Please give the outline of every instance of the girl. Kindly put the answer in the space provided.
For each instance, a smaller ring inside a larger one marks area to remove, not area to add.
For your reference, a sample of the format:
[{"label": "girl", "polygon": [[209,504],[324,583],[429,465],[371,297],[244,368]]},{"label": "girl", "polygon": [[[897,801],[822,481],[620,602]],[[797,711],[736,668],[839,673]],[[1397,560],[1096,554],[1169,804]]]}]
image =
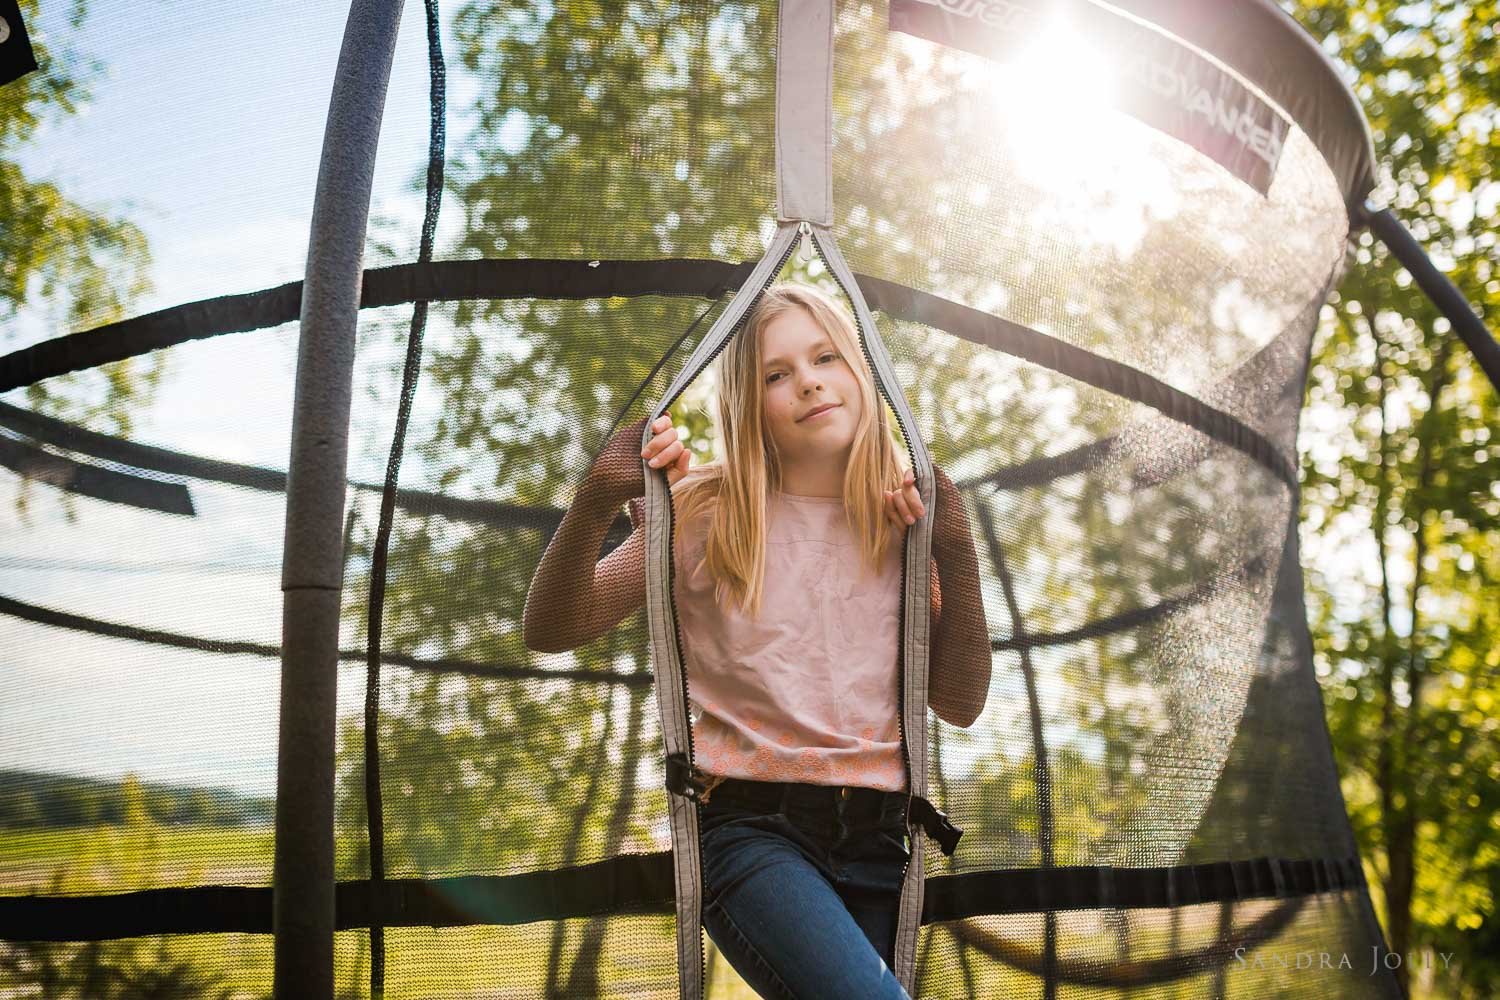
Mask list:
[{"label": "girl", "polygon": [[[706,789],[700,796],[705,928],[746,982],[766,997],[907,997],[891,970],[898,896],[910,851],[905,818],[911,804],[899,729],[901,565],[905,530],[926,512],[861,350],[855,325],[843,307],[814,287],[785,283],[769,287],[720,356],[717,408],[728,458],[694,468],[667,415],[657,419],[649,446],[639,451],[644,420],[624,429],[601,452],[537,569],[523,613],[526,646],[539,651],[567,650],[602,634],[645,601],[644,534],[640,527],[641,458],[667,475],[674,513],[674,595],[688,675],[696,764]],[[938,502],[933,544],[930,706],[950,724],[969,726],[985,704],[991,660],[972,542],[961,497],[937,468]],[[638,526],[626,542],[594,565],[609,524],[626,501]]]}]

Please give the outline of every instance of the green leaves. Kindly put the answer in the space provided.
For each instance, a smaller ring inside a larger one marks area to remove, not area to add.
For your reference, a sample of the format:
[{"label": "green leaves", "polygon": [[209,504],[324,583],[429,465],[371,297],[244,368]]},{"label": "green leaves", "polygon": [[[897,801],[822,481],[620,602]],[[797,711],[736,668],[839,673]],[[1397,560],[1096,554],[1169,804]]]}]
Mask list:
[{"label": "green leaves", "polygon": [[[1479,706],[1495,696],[1500,597],[1495,585],[1500,521],[1492,429],[1500,425],[1495,392],[1443,319],[1384,247],[1362,234],[1352,267],[1326,313],[1312,360],[1303,439],[1320,454],[1337,455],[1336,470],[1304,453],[1305,564],[1313,635],[1348,803],[1362,851],[1385,885],[1375,894],[1396,950],[1425,945],[1456,955],[1453,974],[1479,993],[1491,992],[1500,971],[1479,928],[1496,924],[1491,888],[1500,880],[1500,864],[1478,847],[1492,839],[1499,802],[1494,792],[1500,742]],[[1379,183],[1371,202],[1392,207],[1493,328],[1500,312],[1494,167],[1500,142],[1494,2],[1368,2],[1355,6],[1330,0],[1283,6],[1339,56],[1369,117],[1379,162]],[[1331,563],[1328,556],[1356,545],[1370,555]],[[1403,912],[1413,917],[1408,939]]]}]

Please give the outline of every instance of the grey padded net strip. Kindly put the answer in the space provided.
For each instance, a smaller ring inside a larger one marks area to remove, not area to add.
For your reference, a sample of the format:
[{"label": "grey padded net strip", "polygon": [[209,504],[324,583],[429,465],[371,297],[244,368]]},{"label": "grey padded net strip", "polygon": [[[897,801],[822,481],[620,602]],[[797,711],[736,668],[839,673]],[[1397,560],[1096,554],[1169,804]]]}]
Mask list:
[{"label": "grey padded net strip", "polygon": [[776,70],[776,151],[777,217],[779,221],[805,221],[826,226],[833,223],[832,168],[832,97],[833,0],[782,0],[779,11]]},{"label": "grey padded net strip", "polygon": [[[670,526],[671,501],[664,470],[652,469],[641,459],[645,481],[646,543],[646,602],[650,643],[665,756],[688,752],[691,740],[682,662],[670,601],[672,544]],[[701,875],[697,803],[679,795],[669,794],[675,897],[680,994],[683,1000],[699,1000],[703,994],[703,961],[701,933]],[[793,248],[798,231],[796,224],[780,225],[763,257],[673,381],[662,400],[651,410],[640,445],[644,449],[654,435],[649,427],[726,344],[767,285],[773,280]]]}]

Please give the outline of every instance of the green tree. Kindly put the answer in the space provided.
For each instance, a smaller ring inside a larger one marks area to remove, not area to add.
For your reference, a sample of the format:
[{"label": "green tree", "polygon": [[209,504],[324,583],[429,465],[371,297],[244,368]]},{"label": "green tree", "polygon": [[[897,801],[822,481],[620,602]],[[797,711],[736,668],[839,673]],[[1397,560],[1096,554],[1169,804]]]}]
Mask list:
[{"label": "green tree", "polygon": [[[1491,996],[1500,971],[1495,891],[1499,882],[1500,744],[1497,733],[1500,602],[1500,493],[1495,486],[1493,429],[1500,425],[1495,388],[1394,256],[1364,232],[1352,267],[1325,313],[1307,389],[1310,411],[1335,415],[1337,431],[1303,454],[1304,535],[1308,538],[1308,600],[1320,676],[1329,697],[1329,717],[1356,831],[1371,867],[1391,949],[1455,953],[1459,974],[1448,976],[1432,995]],[[1282,4],[1341,61],[1371,123],[1380,168],[1373,204],[1391,208],[1426,246],[1438,266],[1468,296],[1492,330],[1500,313],[1500,254],[1496,245],[1500,87],[1497,6],[1492,2],[1317,2]],[[1374,571],[1353,579],[1331,573],[1316,555],[1362,537],[1377,556]]]},{"label": "green tree", "polygon": [[[28,175],[19,161],[44,121],[78,113],[91,98],[91,88],[104,65],[34,34],[32,41],[39,68],[0,88],[0,220],[0,320],[13,320],[22,309],[49,328],[49,336],[60,336],[113,323],[136,314],[138,301],[151,291],[149,246],[142,230],[127,218],[75,200],[53,180]],[[93,371],[54,377],[24,388],[27,407],[108,433],[130,434],[133,411],[149,403],[164,372],[164,352],[105,364]],[[87,0],[74,0],[67,22],[76,30],[87,17]],[[21,16],[30,26],[39,22],[39,0],[20,0]],[[16,503],[23,514],[30,500],[25,478]],[[19,348],[12,335],[0,339],[0,351]]]}]

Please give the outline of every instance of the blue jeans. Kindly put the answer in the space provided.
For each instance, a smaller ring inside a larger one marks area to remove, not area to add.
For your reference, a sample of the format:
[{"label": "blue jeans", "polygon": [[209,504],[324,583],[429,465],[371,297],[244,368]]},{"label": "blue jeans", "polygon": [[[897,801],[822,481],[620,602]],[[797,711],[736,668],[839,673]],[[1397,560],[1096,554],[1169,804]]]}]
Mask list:
[{"label": "blue jeans", "polygon": [[907,796],[865,788],[728,779],[712,789],[700,813],[703,874],[703,924],[715,944],[744,980],[764,998],[811,998],[910,999],[891,970],[900,886],[911,849],[904,821]]}]

